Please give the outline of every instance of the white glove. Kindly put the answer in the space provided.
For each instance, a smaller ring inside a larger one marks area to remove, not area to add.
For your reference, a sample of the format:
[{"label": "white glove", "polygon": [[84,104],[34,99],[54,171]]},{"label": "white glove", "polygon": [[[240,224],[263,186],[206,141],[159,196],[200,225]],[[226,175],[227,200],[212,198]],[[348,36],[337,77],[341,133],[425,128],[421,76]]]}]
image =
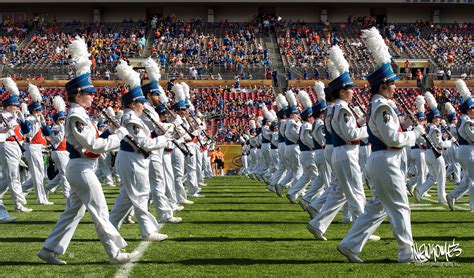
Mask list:
[{"label": "white glove", "polygon": [[425,129],[422,125],[418,125],[414,127],[413,131],[414,131],[417,138],[426,133],[425,130]]},{"label": "white glove", "polygon": [[173,133],[175,133],[171,130],[173,129],[168,129],[166,133],[164,135],[167,141],[170,141],[174,139]]},{"label": "white glove", "polygon": [[129,135],[129,134],[128,130],[124,127],[121,127],[116,130],[115,135],[116,133],[121,141],[125,136]]},{"label": "white glove", "polygon": [[363,117],[359,117],[357,120],[357,124],[360,126],[364,126],[366,124],[366,120],[364,116]]},{"label": "white glove", "polygon": [[18,118],[22,121],[20,122],[25,122],[25,118],[22,112],[21,111],[17,111]]},{"label": "white glove", "polygon": [[174,121],[173,120],[173,124],[176,126],[179,126],[183,124],[183,119],[182,121],[181,117],[176,117]]},{"label": "white glove", "polygon": [[12,129],[8,130],[6,133],[6,136],[7,138],[15,135],[15,134],[14,130],[10,130]]}]

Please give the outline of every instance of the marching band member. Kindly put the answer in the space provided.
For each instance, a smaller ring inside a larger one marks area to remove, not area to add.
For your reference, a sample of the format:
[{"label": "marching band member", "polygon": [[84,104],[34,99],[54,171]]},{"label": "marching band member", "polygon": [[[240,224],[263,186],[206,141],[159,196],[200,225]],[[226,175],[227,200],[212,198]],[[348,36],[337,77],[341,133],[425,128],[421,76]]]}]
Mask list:
[{"label": "marching band member", "polygon": [[[414,186],[421,186],[426,180],[428,170],[425,157],[426,153],[427,145],[426,140],[419,136],[416,140],[415,145],[411,149],[411,154],[414,159],[414,162],[416,166],[417,172],[416,176],[412,177],[407,183],[407,189],[412,196],[413,194]],[[415,105],[417,109],[417,112],[415,116],[421,126],[426,126],[425,107],[426,102],[424,96],[418,95],[415,100]]]},{"label": "marching band member", "polygon": [[284,134],[285,128],[285,124],[287,120],[287,116],[286,111],[288,107],[288,102],[283,94],[278,94],[276,97],[276,103],[278,110],[276,114],[278,119],[278,147],[277,149],[279,162],[277,166],[277,171],[274,173],[269,181],[268,190],[272,192],[276,192],[276,184],[278,184],[283,177],[285,177],[287,169],[287,166],[285,154],[285,145],[286,147]]},{"label": "marching band member", "polygon": [[301,124],[298,118],[299,110],[298,112],[297,102],[296,98],[293,92],[290,90],[286,92],[286,97],[288,101],[289,105],[287,111],[287,115],[289,115],[289,119],[285,123],[285,128],[284,132],[285,140],[285,154],[288,170],[285,176],[276,186],[276,191],[279,196],[282,196],[282,192],[284,188],[290,188],[296,184],[297,180],[301,177],[302,173],[302,169],[300,159],[300,151],[299,147],[297,143],[299,139],[299,133]]},{"label": "marching band member", "polygon": [[275,111],[273,109],[268,111],[272,114],[273,119],[270,125],[271,137],[271,147],[270,152],[271,164],[273,169],[271,174],[268,179],[268,183],[267,188],[270,188],[271,180],[273,176],[278,170],[279,164],[280,164],[280,160],[278,150],[278,146],[280,141],[279,138],[278,121],[278,117]]},{"label": "marching band member", "polygon": [[248,143],[248,138],[246,134],[242,134],[239,139],[242,147],[241,150],[241,161],[242,165],[239,171],[239,175],[247,176],[248,170],[248,156],[249,152]]},{"label": "marching band member", "polygon": [[263,123],[262,128],[262,145],[261,149],[262,161],[262,166],[264,167],[263,176],[264,181],[268,181],[274,171],[272,159],[270,153],[271,149],[272,131],[270,130],[270,126],[273,120],[273,115],[270,113],[265,104],[262,107],[263,116],[264,115],[262,123]]},{"label": "marching band member", "polygon": [[[163,148],[156,149],[152,151],[150,157],[149,175],[151,194],[157,213],[160,223],[177,223],[182,221],[181,218],[173,216],[173,209],[166,193],[167,189],[167,184],[165,180],[165,176],[163,162],[163,155],[165,148],[172,142],[168,142]],[[159,129],[154,125],[157,123],[164,127],[166,125],[161,122],[159,115],[154,108],[160,104],[160,95],[165,93],[158,83],[161,77],[160,69],[156,62],[151,58],[149,58],[145,61],[144,65],[150,79],[150,82],[142,86],[142,90],[148,102],[144,104],[144,108],[151,118],[142,113],[141,119],[150,130]],[[159,135],[165,135],[161,131]],[[172,185],[174,188],[174,183]]]},{"label": "marching band member", "polygon": [[22,191],[22,187],[20,181],[20,175],[19,171],[23,145],[23,134],[27,134],[30,130],[29,126],[26,121],[23,115],[19,109],[20,103],[18,98],[19,92],[17,85],[10,77],[3,79],[3,86],[10,95],[2,101],[3,110],[0,114],[2,119],[0,123],[0,158],[2,166],[2,179],[0,183],[0,201],[8,189],[12,197],[15,209],[15,211],[28,213],[33,210],[24,206],[28,204]]},{"label": "marching band member", "polygon": [[[176,150],[176,148],[171,141],[165,148],[163,154],[163,158],[164,180],[166,187],[166,195],[173,211],[180,211],[185,208],[178,202],[176,191],[175,181],[173,169],[172,159],[172,155],[175,150],[181,152],[181,150]],[[164,91],[159,95],[160,100],[160,104],[154,109],[159,114],[161,122],[175,125],[179,124],[179,122],[171,120],[169,110],[165,107],[169,100]],[[176,141],[184,147],[184,140],[182,134],[178,133],[179,128],[175,128],[175,132],[180,136]],[[175,217],[174,222],[179,221],[179,217]],[[178,121],[181,118],[177,118]]]},{"label": "marching band member", "polygon": [[[113,187],[115,186],[113,180],[112,175],[111,162],[112,154],[109,152],[102,154],[101,155],[98,159],[98,164],[97,171],[101,171],[100,172],[104,179],[105,177],[105,181],[108,186]],[[105,132],[109,132],[107,130],[107,126],[104,120],[99,120],[97,124],[97,128],[100,137]]]},{"label": "marching band member", "polygon": [[96,227],[96,232],[108,256],[110,264],[123,264],[134,258],[136,253],[126,253],[120,250],[128,245],[110,221],[106,200],[100,183],[95,173],[98,158],[100,154],[119,147],[121,141],[128,133],[127,128],[120,128],[106,138],[99,138],[97,129],[88,116],[86,109],[92,107],[93,95],[96,91],[90,80],[90,69],[91,63],[86,43],[83,38],[77,37],[69,46],[69,52],[76,66],[77,77],[66,83],[66,88],[69,105],[69,109],[65,124],[66,144],[70,159],[66,169],[66,177],[70,184],[71,190],[65,210],[45,242],[38,255],[43,260],[51,264],[63,265],[67,262],[57,258],[57,254],[65,254],[77,226],[87,210],[91,215]]},{"label": "marching band member", "polygon": [[116,68],[118,76],[129,86],[129,91],[122,96],[122,104],[125,109],[122,118],[122,124],[137,143],[137,147],[129,141],[122,140],[120,143],[120,149],[117,155],[116,162],[117,169],[121,178],[121,185],[120,192],[116,199],[110,214],[110,222],[119,230],[121,225],[133,208],[138,223],[140,227],[140,232],[143,240],[152,241],[161,241],[167,238],[167,235],[159,233],[160,226],[153,215],[148,210],[148,205],[150,190],[149,171],[150,161],[138,148],[139,147],[148,152],[158,149],[164,148],[169,138],[169,133],[162,136],[155,136],[140,118],[145,107],[144,105],[147,101],[142,92],[140,84],[141,82],[139,73],[135,71],[125,61],[120,60]]},{"label": "marching band member", "polygon": [[67,165],[69,161],[69,154],[66,148],[65,124],[65,120],[67,115],[66,110],[66,106],[61,96],[55,96],[53,100],[53,105],[56,111],[56,112],[53,116],[54,123],[55,123],[51,130],[50,135],[51,144],[52,148],[51,154],[51,158],[54,162],[57,169],[58,169],[58,173],[54,179],[48,184],[48,189],[50,190],[55,187],[59,186],[62,188],[64,197],[67,199],[70,194],[70,186],[67,180],[66,175],[66,171]]},{"label": "marching band member", "polygon": [[[454,183],[459,184],[461,180],[461,167],[456,157],[458,149],[458,145],[452,144],[450,148],[448,148],[446,152],[447,168],[447,174],[449,177],[452,173]],[[457,128],[456,128],[458,121],[456,116],[456,112],[453,106],[450,102],[446,102],[445,105],[446,114],[448,122],[448,125],[444,126],[451,135],[455,137],[456,141],[458,140],[457,135]]]},{"label": "marching band member", "polygon": [[250,157],[249,166],[250,164],[249,170],[250,174],[253,179],[256,179],[256,175],[255,173],[256,169],[258,166],[257,155],[257,151],[258,141],[256,129],[256,124],[255,120],[250,120],[249,123],[249,128],[250,126],[249,132],[250,136],[249,140],[250,144],[250,150],[249,159]]},{"label": "marching band member", "polygon": [[[331,159],[333,150],[331,122],[334,105],[333,98],[329,87],[324,87],[323,90],[326,100],[326,114],[324,118],[324,139],[325,143],[324,154],[324,158],[327,164],[328,183],[328,187],[320,197],[314,198],[308,206],[306,206],[306,210],[313,220],[319,213],[323,205],[324,205],[331,190],[335,190],[335,185],[333,181],[335,180],[334,171],[333,173],[332,168]],[[330,59],[328,62],[328,67],[330,74],[333,79],[337,78],[339,74],[333,62]],[[350,218],[350,214],[347,211],[347,205],[343,209],[343,215],[348,215]],[[315,88],[316,92],[320,90],[320,88]],[[346,213],[344,213],[345,209]]]},{"label": "marching band member", "polygon": [[379,68],[367,77],[373,94],[369,110],[368,134],[371,145],[372,153],[367,162],[367,176],[371,184],[372,198],[365,206],[364,213],[357,218],[348,233],[338,246],[337,250],[352,262],[364,262],[358,255],[373,233],[388,215],[393,233],[398,243],[398,262],[411,262],[416,261],[412,248],[413,242],[410,219],[410,209],[405,186],[405,176],[400,168],[402,156],[402,149],[407,145],[413,145],[417,137],[424,133],[424,129],[420,124],[412,131],[402,132],[397,114],[387,101],[393,98],[396,88],[394,81],[398,80],[390,65],[390,56],[388,48],[376,28],[372,27],[368,30],[364,30],[362,35]]},{"label": "marching band member", "polygon": [[314,139],[312,135],[313,126],[314,122],[312,106],[313,106],[312,102],[306,91],[300,90],[298,93],[298,98],[303,107],[303,111],[300,114],[302,122],[299,132],[299,137],[298,144],[300,152],[300,158],[302,169],[302,174],[289,190],[286,196],[290,201],[292,203],[296,203],[298,198],[302,196],[306,185],[316,179],[318,175],[317,169],[314,160],[314,152],[315,146]]},{"label": "marching band member", "polygon": [[461,113],[460,122],[457,129],[458,133],[459,143],[457,158],[464,172],[463,178],[457,188],[456,188],[446,196],[448,204],[451,210],[455,210],[454,205],[456,200],[462,197],[465,193],[469,191],[470,197],[470,207],[471,211],[474,211],[474,101],[471,93],[465,83],[461,78],[456,81],[456,88],[463,100],[462,104],[459,105],[459,109]]},{"label": "marching band member", "polygon": [[[175,181],[175,187],[176,191],[177,199],[180,204],[191,204],[195,203],[187,199],[187,194],[184,185],[185,157],[183,153],[175,149],[172,154],[173,169]],[[176,120],[181,117],[180,121],[184,123],[176,130],[183,131],[183,138],[187,143],[193,141],[189,134],[184,134],[185,129],[189,129],[189,124],[185,121],[184,117],[187,112],[185,96],[184,90],[181,84],[177,83],[173,85],[172,90],[175,95],[175,103],[170,108],[176,111]]]},{"label": "marching band member", "polygon": [[355,118],[348,105],[352,101],[354,84],[350,78],[348,70],[349,66],[343,55],[342,50],[336,45],[329,50],[329,55],[340,75],[335,79],[329,83],[330,90],[336,100],[330,124],[332,131],[332,140],[334,145],[334,149],[331,158],[332,166],[335,176],[334,184],[335,184],[334,190],[330,191],[326,201],[318,215],[308,224],[307,228],[317,239],[326,240],[324,234],[330,224],[338,212],[344,205],[347,201],[352,216],[354,220],[363,213],[365,202],[365,195],[363,187],[361,170],[358,162],[359,156],[359,147],[360,139],[368,137],[366,126],[362,127],[358,127],[361,123],[357,123]]},{"label": "marching band member", "polygon": [[[438,202],[441,204],[447,204],[445,188],[446,180],[446,170],[444,158],[441,154],[437,159],[432,149],[426,152],[426,162],[429,174],[426,181],[417,187],[413,192],[417,202],[421,202],[422,197],[434,184],[436,181],[438,192]],[[426,92],[424,96],[431,110],[426,116],[429,124],[427,136],[430,138],[434,145],[433,147],[441,151],[445,148],[449,148],[455,138],[447,141],[443,140],[441,132],[439,128],[441,121],[441,114],[437,107],[438,105],[434,97],[430,92]]]},{"label": "marching band member", "polygon": [[37,86],[29,84],[28,91],[33,102],[27,106],[31,115],[26,120],[31,130],[25,135],[25,157],[28,163],[28,168],[32,177],[23,184],[23,192],[27,193],[33,188],[35,189],[37,196],[37,203],[44,205],[52,205],[53,203],[48,201],[47,193],[43,184],[45,171],[44,166],[44,161],[42,152],[47,143],[45,136],[50,136],[50,129],[46,124],[45,120],[42,114],[43,109],[41,105],[42,97]]},{"label": "marching band member", "polygon": [[[324,122],[327,109],[325,98],[324,85],[321,81],[315,82],[315,89],[317,96],[317,103],[312,107],[313,117],[315,121],[311,132],[315,148],[314,153],[314,162],[316,166],[318,175],[313,181],[310,188],[302,198],[300,204],[305,211],[313,200],[319,199],[329,186],[330,174],[329,166],[324,155],[325,141],[325,131]],[[319,202],[315,202],[315,210],[319,211],[325,200],[324,198]]]}]

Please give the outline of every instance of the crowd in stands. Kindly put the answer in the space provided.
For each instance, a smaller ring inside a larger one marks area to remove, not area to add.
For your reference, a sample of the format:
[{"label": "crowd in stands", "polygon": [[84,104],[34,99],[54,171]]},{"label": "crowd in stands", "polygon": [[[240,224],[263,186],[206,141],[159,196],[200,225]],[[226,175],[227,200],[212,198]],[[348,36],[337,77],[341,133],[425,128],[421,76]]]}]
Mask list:
[{"label": "crowd in stands", "polygon": [[78,35],[85,38],[88,44],[91,55],[93,76],[103,79],[109,79],[117,63],[119,58],[126,59],[130,57],[136,57],[143,50],[146,43],[146,24],[143,22],[126,21],[121,23],[83,23],[79,22],[63,23],[59,23],[55,22],[42,25],[35,33],[31,39],[30,43],[23,48],[16,51],[16,55],[8,62],[15,68],[24,69],[44,69],[53,68],[59,66],[70,66],[72,69],[67,50],[67,46],[74,37]]},{"label": "crowd in stands", "polygon": [[411,58],[420,58],[418,57],[431,58],[444,72],[451,71],[455,71],[459,73],[467,73],[466,71],[472,70],[472,60],[474,56],[474,48],[473,44],[474,27],[474,23],[438,24],[434,24],[430,22],[420,22],[413,24],[392,24],[386,27],[386,35],[394,44],[399,52],[406,54]]},{"label": "crowd in stands", "polygon": [[31,27],[31,23],[15,23],[8,19],[7,19],[0,23],[0,64],[8,65],[10,63],[10,59],[14,58],[20,44]]},{"label": "crowd in stands", "polygon": [[173,74],[186,74],[192,79],[203,79],[203,75],[210,75],[216,72],[231,72],[239,74],[244,74],[246,69],[270,67],[271,63],[268,51],[260,34],[265,32],[265,25],[258,20],[247,23],[232,23],[224,21],[216,24],[205,24],[202,19],[195,19],[188,21],[179,20],[170,15],[161,18],[153,17],[152,24],[155,36],[151,51],[152,56],[158,59],[162,67],[172,68]]}]

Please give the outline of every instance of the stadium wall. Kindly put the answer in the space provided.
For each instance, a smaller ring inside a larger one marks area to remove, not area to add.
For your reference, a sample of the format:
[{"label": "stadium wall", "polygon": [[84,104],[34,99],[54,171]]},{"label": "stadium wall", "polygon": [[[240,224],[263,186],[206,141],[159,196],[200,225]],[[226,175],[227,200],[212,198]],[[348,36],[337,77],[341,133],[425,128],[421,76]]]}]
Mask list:
[{"label": "stadium wall", "polygon": [[120,22],[125,18],[131,18],[136,21],[145,19],[157,10],[162,11],[162,15],[175,14],[178,18],[187,20],[198,17],[207,20],[208,9],[214,9],[214,21],[228,20],[234,22],[248,22],[261,10],[274,10],[275,15],[293,21],[302,20],[308,22],[320,22],[322,9],[327,9],[329,22],[347,22],[348,15],[354,17],[371,15],[371,9],[386,9],[387,22],[411,23],[418,20],[431,21],[435,10],[440,10],[440,23],[472,22],[474,5],[463,5],[393,4],[382,5],[378,4],[336,4],[332,3],[284,4],[265,5],[253,4],[174,4],[141,3],[127,4],[123,3],[113,4],[91,4],[87,3],[61,4],[55,5],[34,3],[29,5],[21,4],[0,4],[0,13],[7,13],[15,12],[25,13],[28,19],[32,19],[37,15],[43,16],[46,21],[51,21],[55,18],[60,22],[69,22],[73,20],[78,20],[84,22],[92,22],[94,9],[100,9],[102,22]]}]

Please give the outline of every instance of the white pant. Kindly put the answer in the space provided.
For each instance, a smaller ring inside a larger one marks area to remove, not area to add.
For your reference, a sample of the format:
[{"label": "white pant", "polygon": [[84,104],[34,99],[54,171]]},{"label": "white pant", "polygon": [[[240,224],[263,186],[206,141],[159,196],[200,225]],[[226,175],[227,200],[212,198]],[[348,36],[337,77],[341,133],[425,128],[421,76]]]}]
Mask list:
[{"label": "white pant", "polygon": [[150,190],[149,176],[150,172],[149,166],[150,162],[149,159],[145,159],[142,154],[135,152],[128,152],[120,150],[117,155],[116,165],[121,179],[120,192],[116,199],[110,214],[110,222],[119,230],[123,221],[130,213],[133,208],[140,230],[142,236],[147,236],[159,230],[160,227],[154,216],[148,210],[148,205]]},{"label": "white pant", "polygon": [[31,191],[31,187],[35,189],[37,196],[37,202],[40,204],[44,204],[48,202],[47,194],[43,182],[45,172],[43,154],[42,156],[43,145],[39,144],[28,144],[28,143],[24,145],[25,147],[25,157],[28,163],[28,169],[31,175],[31,179],[26,181],[23,185],[23,192],[27,192]]},{"label": "white pant", "polygon": [[177,200],[180,203],[187,199],[187,196],[186,191],[183,184],[184,178],[184,159],[185,161],[184,155],[180,150],[174,149],[172,153],[172,164],[175,182],[175,188]]},{"label": "white pant", "polygon": [[242,175],[243,175],[247,174],[248,170],[248,158],[247,160],[248,156],[246,155],[242,155],[241,158],[242,165],[240,171],[239,169],[239,174]]},{"label": "white pant", "polygon": [[358,145],[343,145],[333,149],[331,158],[332,168],[335,174],[335,178],[329,190],[326,201],[318,214],[314,219],[310,221],[310,225],[317,228],[324,233],[332,222],[337,213],[347,202],[353,219],[354,220],[363,213],[365,202],[365,195],[362,183],[362,176],[358,162]]},{"label": "white pant", "polygon": [[270,185],[274,186],[280,182],[281,180],[285,175],[287,170],[286,164],[285,149],[286,146],[284,142],[278,144],[278,150],[277,148],[278,158],[277,171],[273,174],[270,180]]},{"label": "white pant", "polygon": [[195,155],[196,163],[196,172],[198,186],[200,184],[204,184],[204,177],[203,160],[203,153],[202,153],[198,144],[195,144],[196,152],[195,150],[196,156]]},{"label": "white pant", "polygon": [[335,183],[339,184],[342,191],[347,199],[351,213],[355,220],[359,215],[362,214],[366,202],[364,188],[363,190],[362,175],[358,161],[359,155],[359,145],[344,145],[334,148],[331,160],[332,162],[332,169],[335,175]]},{"label": "white pant", "polygon": [[175,185],[175,181],[173,169],[172,158],[172,151],[164,151],[163,154],[163,159],[164,179],[166,191],[166,195],[168,199],[170,205],[173,210],[175,210],[179,207],[178,202],[176,194]]},{"label": "white pant", "polygon": [[425,158],[426,154],[426,150],[417,148],[418,149],[412,149],[411,152],[412,157],[413,155],[415,166],[416,164],[417,171],[417,175],[409,180],[408,183],[409,186],[413,186],[415,183],[417,186],[421,186],[426,180],[427,172],[428,171]]},{"label": "white pant", "polygon": [[58,186],[62,187],[64,197],[67,199],[70,194],[70,187],[69,183],[66,178],[66,168],[69,161],[69,152],[65,151],[51,151],[51,159],[54,161],[56,169],[59,171],[55,178],[48,183],[47,189],[50,190]]},{"label": "white pant", "polygon": [[158,153],[152,153],[149,158],[150,160],[149,175],[150,189],[152,198],[157,212],[158,218],[162,221],[169,218],[173,216],[173,212],[170,203],[166,194],[166,187],[164,174],[163,157],[163,149],[158,149],[160,150],[154,151]]},{"label": "white pant", "polygon": [[318,212],[319,212],[326,201],[330,191],[329,189],[334,185],[333,181],[335,180],[334,174],[332,170],[332,165],[331,161],[333,150],[334,149],[332,144],[329,144],[325,146],[324,151],[324,156],[322,157],[326,162],[326,167],[327,167],[326,171],[320,171],[321,174],[321,172],[325,172],[327,175],[327,188],[325,188],[323,193],[318,197],[314,197],[309,205]]},{"label": "white pant", "polygon": [[204,178],[210,178],[213,176],[212,171],[211,165],[210,162],[210,158],[208,154],[208,150],[207,149],[203,152],[202,156],[203,162],[202,162],[203,164]]},{"label": "white pant", "polygon": [[405,177],[401,170],[402,160],[402,150],[392,151],[387,150],[374,152],[368,159],[367,168],[367,174],[372,190],[373,198],[366,204],[364,213],[359,216],[341,243],[341,245],[347,248],[357,255],[361,252],[370,235],[372,235],[383,221],[387,214],[389,217],[393,234],[398,243],[398,261],[404,261],[413,257],[412,247],[413,243],[410,218],[410,208],[405,186]]},{"label": "white pant", "polygon": [[302,174],[302,170],[301,163],[299,158],[300,154],[300,150],[297,144],[287,145],[285,147],[286,166],[288,167],[288,171],[283,179],[278,182],[281,187],[289,187],[293,186]]},{"label": "white pant", "polygon": [[103,153],[98,159],[98,167],[97,169],[105,179],[106,182],[109,186],[113,185],[112,173],[111,164],[111,154],[109,153]]},{"label": "white pant", "polygon": [[311,202],[312,199],[318,198],[325,192],[329,185],[330,179],[330,173],[329,166],[326,160],[324,153],[324,149],[319,149],[314,151],[314,162],[317,169],[318,175],[313,181],[309,189],[304,196],[303,199],[308,202]]},{"label": "white pant", "polygon": [[417,191],[423,196],[434,184],[436,181],[438,189],[438,201],[441,203],[447,203],[446,196],[445,186],[446,180],[446,173],[445,162],[443,156],[436,158],[432,150],[426,151],[426,163],[428,167],[429,173],[427,180],[420,186],[417,187]]},{"label": "white pant", "polygon": [[185,163],[186,181],[189,187],[188,188],[188,194],[191,195],[197,194],[196,193],[198,189],[197,168],[196,157],[198,157],[198,153],[199,151],[196,147],[196,143],[187,143],[189,148],[193,155],[194,156],[189,156],[185,157]]},{"label": "white pant", "polygon": [[2,166],[2,179],[0,182],[0,199],[3,199],[3,196],[6,192],[9,188],[14,204],[15,208],[16,208],[27,203],[22,191],[21,183],[20,182],[19,163],[22,154],[20,149],[16,142],[8,141],[0,144],[0,159]]},{"label": "white pant", "polygon": [[260,171],[262,175],[266,175],[267,176],[271,174],[273,167],[271,166],[272,164],[272,160],[270,155],[271,145],[270,143],[263,143],[261,148],[262,162],[262,170]]},{"label": "white pant", "polygon": [[302,174],[293,186],[289,189],[288,194],[296,197],[297,199],[301,195],[304,190],[305,186],[316,179],[318,175],[318,171],[314,160],[315,152],[313,151],[302,151],[300,155],[302,168]]},{"label": "white pant", "polygon": [[461,179],[461,167],[459,162],[458,161],[457,157],[458,149],[459,147],[454,144],[452,144],[452,146],[446,150],[445,155],[446,153],[446,159],[448,170],[446,171],[450,174],[454,174],[454,181],[455,183],[459,183]]},{"label": "white pant", "polygon": [[451,197],[458,199],[468,191],[470,195],[470,206],[471,210],[474,210],[474,145],[461,145],[458,147],[457,158],[462,168],[464,173],[463,177],[459,186],[450,193]]},{"label": "white pant", "polygon": [[94,222],[97,234],[105,250],[109,257],[114,257],[119,253],[121,249],[127,246],[126,242],[120,235],[116,228],[112,224],[109,219],[109,213],[105,197],[98,179],[95,174],[96,160],[90,159],[77,158],[69,161],[66,170],[66,176],[71,186],[71,194],[67,201],[66,208],[49,236],[44,243],[44,247],[58,254],[64,254],[66,251],[77,226],[87,210],[91,215]]}]

